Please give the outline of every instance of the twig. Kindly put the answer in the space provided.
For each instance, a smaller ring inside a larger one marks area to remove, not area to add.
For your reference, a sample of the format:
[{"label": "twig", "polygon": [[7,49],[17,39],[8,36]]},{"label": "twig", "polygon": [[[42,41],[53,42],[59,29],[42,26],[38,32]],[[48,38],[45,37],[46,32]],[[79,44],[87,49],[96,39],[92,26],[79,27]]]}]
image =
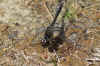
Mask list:
[{"label": "twig", "polygon": [[45,1],[43,1],[43,4],[50,17],[51,19],[52,20],[53,20],[53,16],[50,11],[48,7],[46,5]]}]

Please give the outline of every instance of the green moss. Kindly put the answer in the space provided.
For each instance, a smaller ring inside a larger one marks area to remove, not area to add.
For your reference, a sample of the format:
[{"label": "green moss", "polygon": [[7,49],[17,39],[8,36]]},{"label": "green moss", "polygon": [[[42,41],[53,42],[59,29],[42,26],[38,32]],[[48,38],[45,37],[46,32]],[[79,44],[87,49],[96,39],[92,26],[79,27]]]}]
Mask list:
[{"label": "green moss", "polygon": [[68,12],[70,11],[66,12],[65,18],[71,18],[71,16],[72,16],[70,12]]}]

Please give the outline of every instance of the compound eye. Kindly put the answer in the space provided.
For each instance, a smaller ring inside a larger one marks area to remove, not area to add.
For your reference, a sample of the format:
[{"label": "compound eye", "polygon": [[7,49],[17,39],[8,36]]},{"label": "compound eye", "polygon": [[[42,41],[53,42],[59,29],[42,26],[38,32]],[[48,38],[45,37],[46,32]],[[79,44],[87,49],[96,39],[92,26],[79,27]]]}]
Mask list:
[{"label": "compound eye", "polygon": [[44,39],[41,40],[42,43],[46,43],[46,40]]},{"label": "compound eye", "polygon": [[41,42],[43,47],[46,48],[47,48],[49,44],[48,43],[45,39],[42,39]]}]

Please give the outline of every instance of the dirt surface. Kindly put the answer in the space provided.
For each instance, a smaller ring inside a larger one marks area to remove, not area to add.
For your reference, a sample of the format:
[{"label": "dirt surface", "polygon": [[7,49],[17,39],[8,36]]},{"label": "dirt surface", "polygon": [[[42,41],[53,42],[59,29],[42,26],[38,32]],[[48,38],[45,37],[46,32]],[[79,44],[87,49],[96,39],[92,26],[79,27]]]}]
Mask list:
[{"label": "dirt surface", "polygon": [[59,17],[58,22],[59,23],[60,23],[61,17],[64,12],[65,9],[68,8],[70,15],[69,13],[69,18],[65,18],[65,20],[64,20],[66,29],[69,29],[65,32],[66,34],[66,38],[65,42],[61,45],[59,46],[58,51],[52,53],[48,51],[48,49],[42,47],[40,42],[43,37],[47,26],[51,23],[54,18],[55,15],[58,2],[58,0],[8,0],[0,0],[0,66],[100,66],[100,1],[98,0],[67,0],[67,2],[65,2],[63,9]]}]

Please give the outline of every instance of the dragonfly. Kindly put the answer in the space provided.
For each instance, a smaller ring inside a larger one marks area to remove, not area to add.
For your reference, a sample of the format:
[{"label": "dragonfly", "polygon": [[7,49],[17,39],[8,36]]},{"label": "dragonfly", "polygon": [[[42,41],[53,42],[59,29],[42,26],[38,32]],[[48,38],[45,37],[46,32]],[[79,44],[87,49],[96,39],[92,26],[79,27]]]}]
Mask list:
[{"label": "dragonfly", "polygon": [[[47,28],[44,34],[44,38],[41,40],[42,46],[45,48],[49,48],[47,49],[51,52],[57,51],[60,44],[64,44],[63,43],[66,37],[65,36],[65,32],[64,28],[65,24],[64,23],[64,19],[65,15],[62,16],[62,18],[61,22],[62,20],[61,27],[55,27],[55,25],[57,21],[57,19],[60,13],[61,12],[64,5],[64,0],[59,0],[58,8],[57,8],[55,16],[52,22]],[[56,35],[55,37],[55,33],[59,33]]]}]

